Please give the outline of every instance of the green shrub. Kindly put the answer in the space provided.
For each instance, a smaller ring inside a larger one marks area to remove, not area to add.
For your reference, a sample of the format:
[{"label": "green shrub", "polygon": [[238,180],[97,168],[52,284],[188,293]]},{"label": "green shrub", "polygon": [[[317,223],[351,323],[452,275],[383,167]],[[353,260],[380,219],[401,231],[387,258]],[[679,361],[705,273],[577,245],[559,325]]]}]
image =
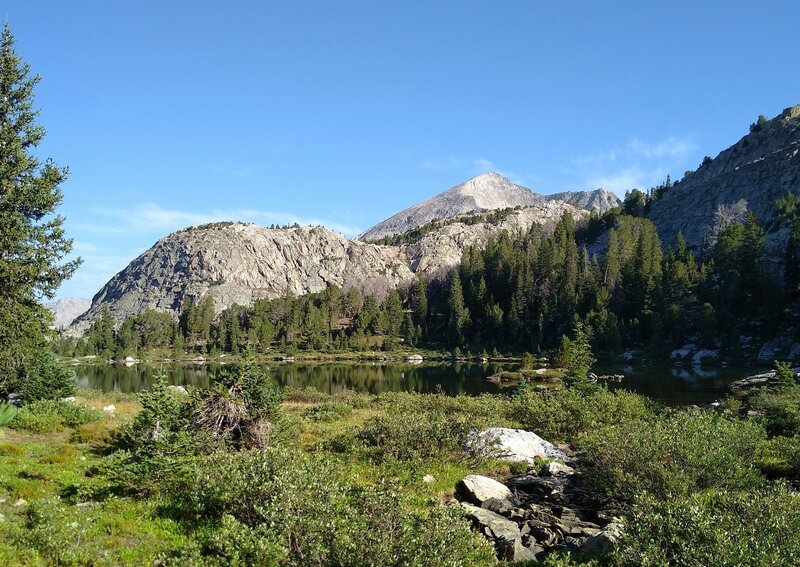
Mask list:
[{"label": "green shrub", "polygon": [[149,389],[140,393],[139,398],[142,408],[130,424],[124,428],[116,444],[118,450],[103,461],[99,467],[99,472],[110,484],[114,492],[129,493],[155,493],[168,490],[172,482],[179,482],[191,470],[197,445],[202,442],[202,436],[192,434],[188,429],[187,404],[174,397],[167,385],[164,373],[157,375]]},{"label": "green shrub", "polygon": [[800,434],[800,388],[793,387],[780,389],[762,388],[749,397],[748,402],[749,407],[761,413],[764,426],[770,436],[792,436]]},{"label": "green shrub", "polygon": [[308,403],[320,403],[330,398],[330,395],[310,386],[304,388],[300,388],[295,386],[287,386],[284,390],[286,400],[295,402]]},{"label": "green shrub", "polygon": [[775,437],[760,446],[757,464],[760,470],[770,478],[800,479],[800,434],[792,437]]},{"label": "green shrub", "polygon": [[458,452],[469,430],[474,429],[474,423],[459,416],[448,416],[439,412],[419,412],[411,414],[396,414],[378,415],[366,421],[357,436],[358,441],[368,448],[373,458],[382,459],[388,457],[404,460],[431,458]]},{"label": "green shrub", "polygon": [[100,420],[103,416],[102,412],[84,404],[55,400],[39,400],[23,406],[10,426],[16,429],[29,431],[33,433],[45,433],[54,431],[64,426],[74,427]]},{"label": "green shrub", "polygon": [[599,387],[596,391],[584,392],[573,389],[549,389],[543,392],[527,389],[514,398],[510,407],[509,414],[525,429],[533,431],[552,442],[557,441],[573,441],[579,433],[592,430],[602,426],[632,422],[639,423],[652,421],[660,412],[660,407],[645,397],[623,391],[611,391]]},{"label": "green shrub", "polygon": [[678,566],[719,565],[742,566],[795,565],[800,554],[800,500],[797,494],[779,484],[767,490],[744,493],[719,490],[664,500],[654,495],[645,495],[637,501],[626,520],[625,534],[612,559],[615,564],[625,566],[674,565]]},{"label": "green shrub", "polygon": [[670,498],[709,488],[734,490],[758,488],[764,481],[754,464],[760,446],[765,438],[764,430],[757,424],[746,420],[730,419],[707,411],[683,410],[644,425],[640,422],[623,422],[617,425],[609,425],[594,431],[587,431],[578,438],[577,447],[585,452],[586,466],[582,475],[582,482],[598,494],[615,501],[630,502],[637,493],[646,491],[660,498]]},{"label": "green shrub", "polygon": [[[279,555],[282,550],[286,553],[285,564],[292,566],[319,565],[494,565],[493,551],[486,541],[472,534],[460,508],[447,508],[436,500],[421,508],[398,487],[388,483],[351,489],[342,470],[331,462],[290,449],[271,447],[261,451],[215,454],[203,459],[193,481],[176,488],[172,495],[173,512],[188,519],[201,518],[215,526],[215,530],[226,530],[248,550],[261,543],[267,549],[258,553]],[[231,546],[220,540],[219,545],[206,545],[203,553],[235,554]]]},{"label": "green shrub", "polygon": [[192,427],[215,442],[232,449],[264,448],[271,442],[275,425],[280,417],[280,405],[283,400],[283,392],[272,383],[253,360],[247,360],[237,369],[232,371],[225,369],[214,378],[214,384],[210,389],[197,391],[192,399],[192,407],[189,417]]},{"label": "green shrub", "polygon": [[17,407],[7,402],[3,401],[0,404],[0,427],[6,426],[15,418],[18,413]]},{"label": "green shrub", "polygon": [[13,384],[13,391],[20,395],[25,403],[46,399],[57,400],[72,395],[75,390],[75,374],[72,369],[61,364],[52,353],[40,353],[36,354],[30,365],[26,366],[25,375],[18,378]]},{"label": "green shrub", "polygon": [[319,422],[331,422],[346,418],[351,415],[353,411],[353,407],[347,403],[336,401],[329,401],[307,409],[303,414],[306,418]]}]

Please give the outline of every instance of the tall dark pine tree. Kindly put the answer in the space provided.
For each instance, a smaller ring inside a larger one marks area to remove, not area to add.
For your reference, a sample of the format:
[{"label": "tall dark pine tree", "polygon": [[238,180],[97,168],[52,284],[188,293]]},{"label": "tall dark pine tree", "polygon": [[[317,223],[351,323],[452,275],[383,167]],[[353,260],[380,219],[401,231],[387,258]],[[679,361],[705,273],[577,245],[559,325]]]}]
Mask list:
[{"label": "tall dark pine tree", "polygon": [[29,398],[61,394],[64,387],[47,388],[49,379],[63,382],[63,373],[54,371],[54,365],[47,357],[46,337],[51,317],[41,303],[44,298],[52,298],[62,281],[70,277],[79,265],[79,260],[63,262],[64,257],[71,251],[72,241],[66,238],[62,227],[64,218],[55,214],[62,197],[59,186],[66,178],[68,172],[48,159],[42,163],[33,152],[45,135],[44,129],[36,122],[39,112],[34,107],[34,88],[40,80],[15,51],[12,33],[6,23],[0,39],[0,392],[20,391]]}]

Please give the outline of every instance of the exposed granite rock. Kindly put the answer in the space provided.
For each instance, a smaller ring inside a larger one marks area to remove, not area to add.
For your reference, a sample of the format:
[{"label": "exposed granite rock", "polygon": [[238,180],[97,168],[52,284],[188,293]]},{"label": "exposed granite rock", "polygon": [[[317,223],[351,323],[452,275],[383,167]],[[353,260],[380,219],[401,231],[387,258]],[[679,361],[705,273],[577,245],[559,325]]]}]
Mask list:
[{"label": "exposed granite rock", "polygon": [[71,333],[84,333],[106,305],[118,325],[126,317],[148,309],[154,309],[177,314],[186,298],[198,299],[208,294],[213,298],[217,314],[233,304],[250,305],[258,298],[272,299],[285,294],[297,295],[319,291],[332,284],[382,296],[395,287],[410,284],[416,271],[429,279],[445,273],[460,262],[463,249],[468,245],[482,244],[505,229],[514,234],[523,233],[536,223],[550,227],[568,210],[578,220],[589,213],[563,203],[553,202],[539,207],[514,211],[498,224],[480,223],[468,225],[456,222],[426,235],[417,243],[401,246],[381,246],[350,240],[323,227],[307,228],[269,229],[250,224],[220,223],[185,229],[163,238],[108,282],[95,297],[91,308],[74,322]]},{"label": "exposed granite rock", "polygon": [[[578,551],[596,554],[607,554],[621,536],[623,526],[619,519],[595,508],[596,501],[576,484],[576,475],[559,474],[555,477],[539,477],[533,474],[527,474],[509,479],[506,484],[512,491],[512,498],[488,498],[478,507],[463,500],[472,498],[462,490],[458,488],[455,493],[462,500],[461,505],[472,518],[475,528],[494,544],[498,559],[509,561],[542,561],[552,551]],[[459,483],[459,488],[469,481],[468,476]]]},{"label": "exposed granite rock", "polygon": [[332,283],[344,288],[352,287],[382,295],[399,285],[411,281],[414,277],[401,250],[395,247],[378,246],[350,240],[323,227],[280,229],[269,229],[250,224],[230,223],[218,223],[182,230],[160,240],[107,283],[93,299],[92,307],[76,321],[75,328],[84,332],[106,305],[118,323],[128,316],[150,309],[177,313],[185,299],[210,295],[214,300],[216,313],[234,304],[249,305],[257,298],[273,298],[286,294],[298,295],[322,290]]},{"label": "exposed granite rock", "polygon": [[568,192],[551,195],[541,195],[514,183],[496,172],[487,172],[453,187],[427,200],[412,206],[379,223],[358,236],[358,240],[369,241],[405,232],[437,220],[450,219],[471,213],[517,207],[537,207],[546,208],[550,203],[569,204],[581,209],[590,210],[594,208],[602,212],[621,203],[613,193],[600,189],[593,191]]},{"label": "exposed granite rock", "polygon": [[601,188],[593,191],[571,191],[552,194],[545,196],[552,201],[560,201],[588,211],[595,210],[601,214],[622,204],[620,200],[614,193]]},{"label": "exposed granite rock", "polygon": [[588,217],[588,212],[561,202],[545,202],[544,204],[514,211],[496,225],[489,223],[467,224],[456,222],[445,226],[424,236],[417,242],[403,247],[412,269],[429,277],[438,276],[460,263],[463,250],[468,246],[476,244],[485,244],[490,237],[495,237],[505,229],[512,235],[520,235],[526,233],[535,223],[551,227],[562,217],[565,212],[570,212],[576,220]]},{"label": "exposed granite rock", "polygon": [[773,222],[777,217],[776,201],[787,193],[800,191],[800,105],[786,109],[781,115],[756,128],[731,147],[723,151],[713,160],[704,162],[696,171],[690,173],[652,204],[648,217],[655,223],[662,242],[665,246],[674,245],[678,231],[682,232],[689,247],[697,251],[707,251],[715,241],[715,234],[721,225],[742,214],[742,204],[767,228],[765,247],[769,256],[777,263],[783,254],[788,233],[784,223]]},{"label": "exposed granite rock", "polygon": [[540,206],[546,203],[546,198],[512,182],[496,172],[489,172],[478,176],[451,188],[429,199],[408,208],[379,223],[358,236],[359,240],[367,241],[405,232],[424,225],[434,220],[447,219],[474,212],[521,206]]},{"label": "exposed granite rock", "polygon": [[487,457],[493,457],[515,462],[524,462],[533,463],[536,458],[548,460],[556,460],[563,461],[567,459],[563,451],[534,433],[525,430],[496,427],[492,427],[481,431],[475,431],[468,438],[466,442],[467,450],[475,454]]},{"label": "exposed granite rock", "polygon": [[503,484],[493,479],[480,475],[468,475],[457,484],[456,489],[463,498],[476,504],[480,505],[491,498],[502,500],[507,500],[512,498],[512,494],[509,488]]},{"label": "exposed granite rock", "polygon": [[56,329],[60,329],[68,327],[74,319],[86,312],[91,307],[91,300],[83,298],[68,297],[62,298],[54,302],[45,305],[54,315],[54,322],[53,324]]}]

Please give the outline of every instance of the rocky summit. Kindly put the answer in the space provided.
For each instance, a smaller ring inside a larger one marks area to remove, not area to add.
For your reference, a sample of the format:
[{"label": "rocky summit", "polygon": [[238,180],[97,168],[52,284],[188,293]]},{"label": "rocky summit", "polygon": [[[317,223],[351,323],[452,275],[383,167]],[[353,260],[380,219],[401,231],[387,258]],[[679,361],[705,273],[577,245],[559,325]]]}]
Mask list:
[{"label": "rocky summit", "polygon": [[525,187],[516,184],[496,172],[487,172],[453,187],[427,200],[412,206],[379,223],[358,236],[359,240],[370,241],[397,234],[401,234],[429,223],[435,220],[450,219],[471,213],[517,207],[545,207],[549,202],[558,201],[589,210],[596,208],[601,212],[620,204],[614,194],[603,190],[561,193],[557,195],[547,196],[538,194]]},{"label": "rocky summit", "polygon": [[728,223],[740,221],[751,211],[766,229],[766,247],[768,255],[776,259],[783,255],[788,231],[778,223],[776,201],[790,192],[800,192],[800,105],[788,108],[773,119],[753,124],[749,133],[714,159],[707,158],[696,171],[687,173],[685,177],[653,202],[648,216],[655,223],[663,245],[674,245],[678,232],[682,232],[688,245],[697,252],[707,251],[713,245],[720,230]]}]

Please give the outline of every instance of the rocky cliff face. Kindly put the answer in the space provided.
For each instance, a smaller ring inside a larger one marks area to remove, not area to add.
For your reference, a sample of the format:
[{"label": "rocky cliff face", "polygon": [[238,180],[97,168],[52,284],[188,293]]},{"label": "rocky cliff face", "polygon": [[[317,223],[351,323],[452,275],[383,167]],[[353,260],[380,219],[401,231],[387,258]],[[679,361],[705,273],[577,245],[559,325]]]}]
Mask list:
[{"label": "rocky cliff face", "polygon": [[547,202],[540,206],[524,208],[512,212],[497,224],[484,223],[468,224],[454,222],[426,235],[417,242],[403,247],[411,268],[429,278],[441,275],[460,262],[462,253],[467,246],[484,243],[491,237],[497,236],[501,231],[506,230],[513,235],[525,234],[535,223],[548,227],[553,226],[567,211],[577,220],[589,216],[587,211],[559,201]]},{"label": "rocky cliff face", "polygon": [[546,196],[549,201],[560,201],[588,211],[595,210],[601,214],[622,204],[620,200],[614,193],[601,188],[593,191],[574,191],[551,194]]},{"label": "rocky cliff face", "polygon": [[54,328],[61,329],[70,325],[74,319],[88,310],[91,305],[91,300],[83,298],[77,298],[70,297],[66,298],[62,298],[55,302],[45,305],[54,315]]},{"label": "rocky cliff face", "polygon": [[325,228],[268,229],[249,224],[218,223],[183,230],[163,238],[108,282],[93,299],[92,306],[74,325],[76,331],[85,331],[106,305],[117,322],[146,309],[178,312],[184,300],[209,295],[214,299],[217,313],[234,304],[249,305],[257,298],[273,298],[287,293],[295,295],[319,291],[332,284],[344,287],[356,287],[365,292],[382,294],[414,277],[400,248],[378,246],[350,240]]},{"label": "rocky cliff face", "polygon": [[249,224],[221,223],[186,229],[163,238],[108,282],[93,299],[92,307],[73,324],[73,333],[85,332],[106,305],[117,323],[146,309],[168,311],[177,314],[186,299],[211,295],[217,313],[234,304],[249,305],[259,298],[271,299],[287,293],[297,295],[319,291],[332,284],[345,288],[355,287],[365,293],[384,295],[391,289],[413,282],[416,271],[429,278],[443,274],[460,262],[462,250],[468,245],[482,242],[504,230],[517,234],[526,231],[535,223],[554,224],[566,210],[578,219],[588,213],[561,202],[545,202],[542,206],[515,210],[498,223],[481,222],[469,224],[454,222],[426,235],[416,243],[400,246],[382,246],[350,240],[325,228],[268,229]]},{"label": "rocky cliff face", "polygon": [[655,223],[662,242],[672,246],[679,231],[683,233],[689,246],[701,253],[713,245],[716,233],[725,223],[740,219],[746,211],[752,211],[767,230],[766,246],[768,254],[774,258],[780,257],[785,246],[786,230],[780,223],[773,222],[777,216],[776,201],[787,193],[800,191],[800,105],[786,109],[780,116],[755,127],[750,133],[712,160],[706,161],[695,171],[689,174],[652,205],[649,216]]}]

